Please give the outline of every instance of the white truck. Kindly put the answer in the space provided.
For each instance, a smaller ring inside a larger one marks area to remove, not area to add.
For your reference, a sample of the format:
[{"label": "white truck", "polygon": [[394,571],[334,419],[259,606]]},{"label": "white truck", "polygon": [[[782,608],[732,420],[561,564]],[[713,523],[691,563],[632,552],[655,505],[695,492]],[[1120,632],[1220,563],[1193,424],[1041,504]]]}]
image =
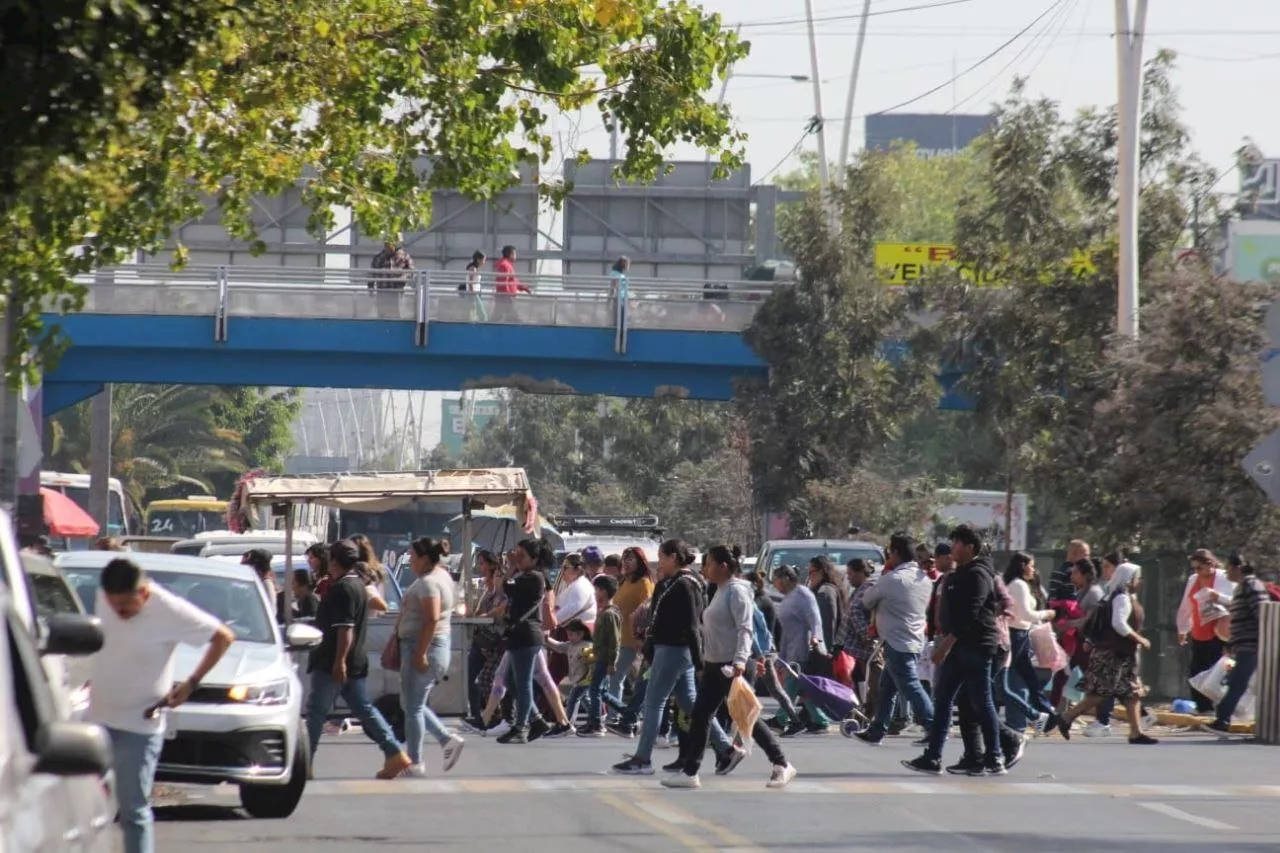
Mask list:
[{"label": "white truck", "polygon": [[1012,502],[1011,535],[1005,536],[1007,494],[1003,491],[965,490],[946,490],[941,494],[948,503],[936,512],[935,519],[938,526],[949,528],[962,523],[967,523],[983,531],[985,540],[997,551],[1011,551],[1024,550],[1027,546],[1028,501],[1025,493],[1014,493]]}]

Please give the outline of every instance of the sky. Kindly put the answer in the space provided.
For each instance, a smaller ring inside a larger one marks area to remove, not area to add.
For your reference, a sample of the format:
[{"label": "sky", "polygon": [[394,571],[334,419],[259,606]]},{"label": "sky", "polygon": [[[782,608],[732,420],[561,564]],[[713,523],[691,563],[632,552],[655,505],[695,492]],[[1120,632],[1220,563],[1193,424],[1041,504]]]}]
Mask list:
[{"label": "sky", "polygon": [[[1027,78],[1029,94],[1054,99],[1067,116],[1082,106],[1112,104],[1116,99],[1115,3],[1111,0],[954,0],[953,4],[896,13],[892,11],[947,0],[873,0],[852,122],[851,147],[862,145],[862,118],[944,85],[901,112],[985,112],[1005,95],[1015,77]],[[1251,137],[1266,155],[1280,156],[1280,112],[1262,105],[1280,73],[1280,3],[1275,0],[1151,0],[1143,58],[1165,47],[1179,53],[1175,78],[1196,149],[1215,169],[1230,169],[1244,136]],[[786,170],[815,108],[812,83],[763,78],[755,75],[811,75],[803,0],[703,0],[704,9],[720,13],[728,25],[742,24],[742,36],[752,44],[751,54],[736,67],[725,97],[748,136],[747,155],[755,182],[774,169]],[[837,159],[862,0],[813,0],[818,27],[819,64],[829,159]],[[595,114],[563,116],[556,125],[564,140],[589,149],[595,157],[608,157],[609,139]],[[1052,9],[1023,36],[951,84],[947,81],[989,55],[1048,9]],[[676,151],[676,159],[702,159],[695,150]],[[815,150],[815,137],[808,137],[798,150]],[[1234,192],[1237,181],[1229,176],[1221,189]]]}]

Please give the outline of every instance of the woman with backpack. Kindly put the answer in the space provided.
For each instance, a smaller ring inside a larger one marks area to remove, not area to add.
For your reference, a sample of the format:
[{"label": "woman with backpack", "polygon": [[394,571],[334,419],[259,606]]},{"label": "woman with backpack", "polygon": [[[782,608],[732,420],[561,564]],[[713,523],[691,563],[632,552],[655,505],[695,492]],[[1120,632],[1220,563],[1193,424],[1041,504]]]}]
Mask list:
[{"label": "woman with backpack", "polygon": [[1126,562],[1117,567],[1110,583],[1109,591],[1095,609],[1084,629],[1085,639],[1091,646],[1088,668],[1084,682],[1085,698],[1057,720],[1057,726],[1064,739],[1070,739],[1071,725],[1076,718],[1091,711],[1109,697],[1121,701],[1126,709],[1130,731],[1129,744],[1150,745],[1159,742],[1142,731],[1141,699],[1145,692],[1137,671],[1138,648],[1150,649],[1151,643],[1141,632],[1143,625],[1143,611],[1136,594],[1141,582],[1141,568],[1135,564]]}]

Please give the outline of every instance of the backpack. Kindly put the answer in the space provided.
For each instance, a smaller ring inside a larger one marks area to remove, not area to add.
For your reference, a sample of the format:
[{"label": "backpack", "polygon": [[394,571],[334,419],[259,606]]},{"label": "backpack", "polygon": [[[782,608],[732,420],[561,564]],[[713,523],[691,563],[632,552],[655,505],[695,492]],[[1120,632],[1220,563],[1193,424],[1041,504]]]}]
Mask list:
[{"label": "backpack", "polygon": [[773,648],[773,639],[764,612],[757,606],[753,604],[753,630],[755,643],[763,654],[768,654]]},{"label": "backpack", "polygon": [[1113,598],[1108,595],[1103,598],[1091,613],[1083,628],[1084,639],[1092,645],[1099,646],[1105,645],[1114,630],[1112,626]]}]

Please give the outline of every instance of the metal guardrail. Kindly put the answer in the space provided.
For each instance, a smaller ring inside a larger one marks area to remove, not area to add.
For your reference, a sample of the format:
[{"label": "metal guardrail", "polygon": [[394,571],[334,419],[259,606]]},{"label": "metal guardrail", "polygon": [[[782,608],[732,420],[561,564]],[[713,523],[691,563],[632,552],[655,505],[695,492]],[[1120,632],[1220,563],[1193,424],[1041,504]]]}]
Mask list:
[{"label": "metal guardrail", "polygon": [[626,353],[627,331],[638,329],[720,332],[742,332],[776,285],[762,282],[681,280],[629,278],[626,301],[618,302],[611,279],[593,276],[517,275],[516,280],[530,291],[509,295],[495,293],[495,273],[485,271],[479,281],[479,292],[467,291],[468,275],[462,271],[421,270],[409,271],[265,267],[189,267],[177,272],[159,264],[115,267],[76,280],[88,289],[82,313],[129,315],[213,316],[216,341],[225,341],[234,318],[265,317],[368,320],[398,320],[415,323],[415,344],[425,347],[431,322],[614,329],[616,352]]}]

